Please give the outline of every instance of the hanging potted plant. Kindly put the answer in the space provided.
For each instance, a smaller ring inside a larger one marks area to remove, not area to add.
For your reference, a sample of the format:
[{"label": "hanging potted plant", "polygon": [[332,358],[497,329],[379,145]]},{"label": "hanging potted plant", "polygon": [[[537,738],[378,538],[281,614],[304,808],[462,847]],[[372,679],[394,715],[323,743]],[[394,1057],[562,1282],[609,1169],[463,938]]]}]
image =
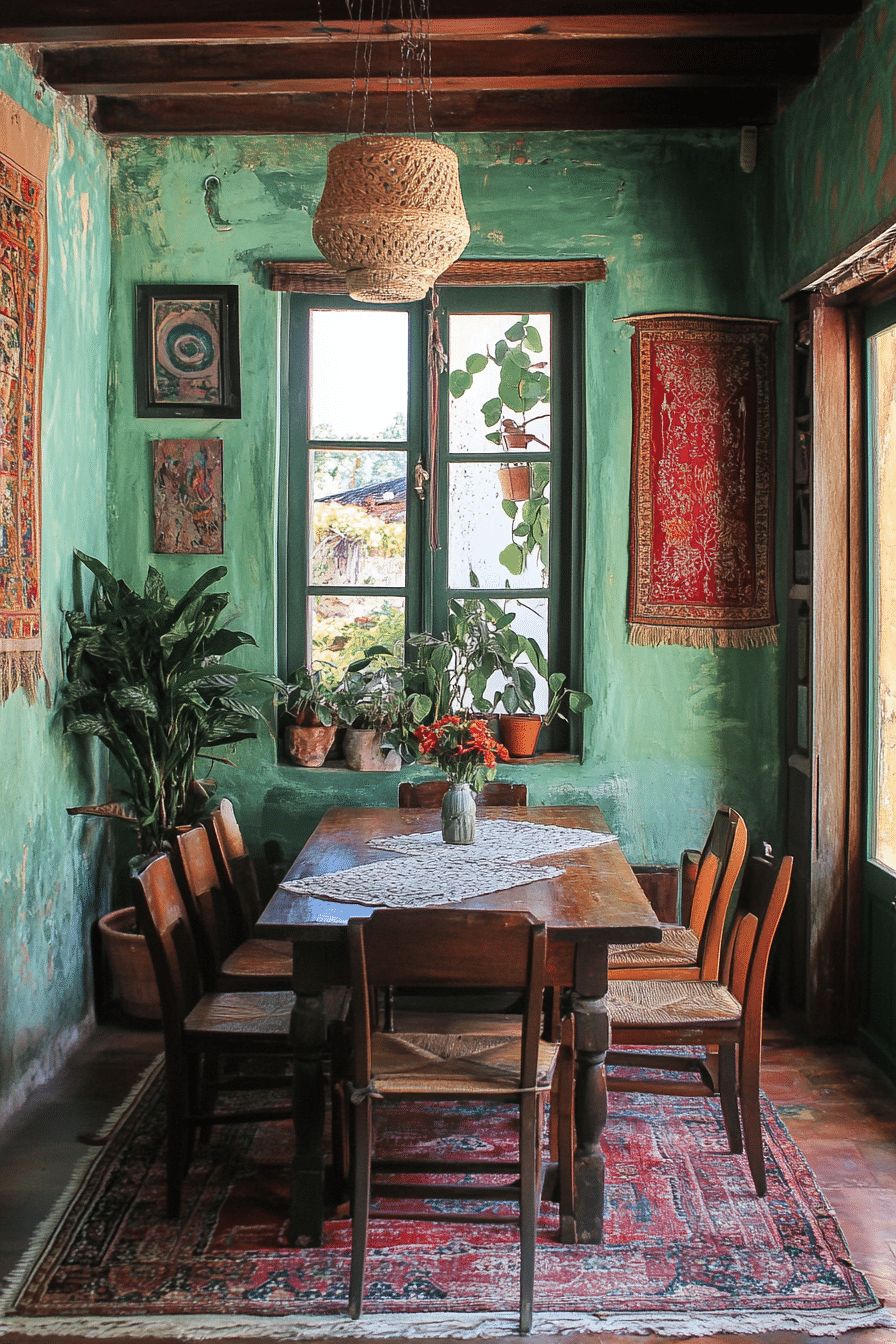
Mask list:
[{"label": "hanging potted plant", "polygon": [[[493,350],[486,347],[485,353],[473,353],[466,358],[465,368],[452,371],[449,376],[449,392],[458,399],[472,387],[475,377],[492,365],[498,366],[499,378],[497,394],[486,401],[480,408],[488,431],[486,439],[512,453],[526,452],[533,441],[546,449],[550,446],[529,429],[536,421],[549,418],[550,411],[546,410],[537,415],[530,414],[536,407],[550,405],[550,376],[545,371],[548,361],[533,360],[532,356],[543,352],[542,336],[524,313],[519,320],[508,328]],[[504,500],[520,502],[529,499],[532,482],[529,463],[509,463],[497,469]]]},{"label": "hanging potted plant", "polygon": [[[102,562],[75,550],[78,561],[96,576],[89,609],[65,612],[70,638],[65,654],[65,680],[62,687],[64,732],[99,738],[116,761],[124,777],[123,801],[69,807],[68,812],[117,820],[131,828],[142,860],[171,847],[176,830],[197,820],[215,787],[214,780],[196,777],[198,761],[228,762],[218,749],[255,736],[264,715],[248,697],[260,688],[285,690],[276,677],[256,674],[223,661],[235,648],[256,643],[248,633],[217,627],[229,600],[227,593],[207,593],[207,589],[226,575],[226,567],[216,567],[200,577],[179,600],[170,596],[160,573],[150,566],[142,594],[116,578]],[[103,918],[114,936],[105,940],[103,920],[99,929],[112,956],[116,947],[125,948],[126,960],[114,974],[120,988],[134,978],[138,942],[149,966],[148,953],[131,914],[119,911]]]}]

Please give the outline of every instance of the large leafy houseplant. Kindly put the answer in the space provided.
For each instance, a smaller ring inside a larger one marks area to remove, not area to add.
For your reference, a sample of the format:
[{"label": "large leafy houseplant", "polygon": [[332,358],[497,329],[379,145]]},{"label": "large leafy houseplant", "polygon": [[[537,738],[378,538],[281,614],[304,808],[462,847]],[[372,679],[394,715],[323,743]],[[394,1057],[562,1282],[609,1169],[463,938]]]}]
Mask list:
[{"label": "large leafy houseplant", "polygon": [[76,550],[76,557],[96,578],[88,610],[65,612],[70,638],[66,651],[63,719],[65,732],[98,738],[107,747],[126,777],[125,801],[69,808],[70,812],[118,818],[135,828],[139,852],[149,855],[170,847],[176,827],[191,823],[200,814],[215,783],[197,777],[198,760],[226,761],[216,754],[220,748],[255,736],[259,722],[267,722],[262,712],[248,697],[262,685],[283,689],[277,678],[256,674],[223,661],[233,650],[256,641],[246,633],[218,626],[230,595],[206,591],[227,574],[224,566],[207,571],[177,600],[170,595],[160,573],[150,565],[142,594],[133,590],[98,560]]}]

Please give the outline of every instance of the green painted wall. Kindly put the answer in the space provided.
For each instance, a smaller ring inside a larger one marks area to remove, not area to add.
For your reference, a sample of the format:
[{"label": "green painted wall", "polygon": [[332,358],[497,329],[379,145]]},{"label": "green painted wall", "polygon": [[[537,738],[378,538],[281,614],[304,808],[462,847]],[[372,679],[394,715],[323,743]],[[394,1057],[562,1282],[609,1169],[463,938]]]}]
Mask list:
[{"label": "green painted wall", "polygon": [[[771,172],[768,154],[750,177],[739,170],[737,137],[729,133],[580,133],[503,138],[475,134],[449,140],[460,157],[462,187],[473,230],[469,256],[552,257],[603,255],[608,261],[608,281],[590,288],[587,303],[587,393],[585,686],[596,702],[585,722],[585,757],[581,768],[539,767],[524,772],[534,802],[598,802],[633,860],[676,861],[682,845],[700,843],[716,803],[727,800],[743,810],[755,835],[778,841],[781,653],[775,649],[718,652],[630,647],[625,622],[631,417],[629,328],[613,321],[626,314],[670,310],[778,317],[781,312],[761,259],[771,216]],[[131,582],[141,582],[151,557],[150,443],[153,437],[219,435],[225,444],[225,561],[238,624],[259,639],[254,665],[273,668],[277,646],[275,586],[278,443],[279,298],[265,288],[257,266],[261,258],[312,258],[311,217],[323,186],[328,140],[306,137],[224,137],[124,141],[112,147],[112,382],[114,393],[109,464],[109,544],[113,567]],[[240,421],[138,420],[133,411],[133,287],[136,282],[238,283],[241,303],[243,414]],[[274,742],[265,740],[238,751],[236,771],[217,771],[222,786],[234,799],[253,847],[275,838],[291,859],[328,804],[394,800],[397,778],[277,766]],[[205,565],[195,558],[155,557],[155,562],[179,592]],[[220,212],[231,231],[215,232],[203,206],[203,181],[210,172],[221,177]]]},{"label": "green painted wall", "polygon": [[775,135],[776,169],[781,185],[780,199],[785,215],[782,223],[782,290],[802,280],[896,212],[896,10],[885,0],[875,0],[828,57],[819,77],[782,114]]},{"label": "green painted wall", "polygon": [[21,690],[0,706],[0,753],[4,781],[0,857],[0,1118],[55,1067],[93,1015],[88,929],[98,913],[109,906],[105,834],[67,816],[65,805],[102,796],[105,783],[100,757],[62,737],[55,699],[61,671],[61,612],[72,603],[72,548],[77,545],[106,554],[107,358],[110,237],[106,146],[84,126],[81,114],[39,86],[13,48],[0,46],[0,87],[35,118],[55,128],[48,183],[47,218],[49,252],[42,420],[43,490],[42,606],[44,663],[55,704],[29,704]]}]

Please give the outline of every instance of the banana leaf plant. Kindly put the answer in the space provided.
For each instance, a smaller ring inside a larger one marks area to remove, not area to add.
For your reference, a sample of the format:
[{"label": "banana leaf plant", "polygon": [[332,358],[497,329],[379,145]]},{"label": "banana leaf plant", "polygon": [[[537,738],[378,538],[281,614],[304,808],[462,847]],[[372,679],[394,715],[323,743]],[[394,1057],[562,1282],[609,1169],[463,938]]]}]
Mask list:
[{"label": "banana leaf plant", "polygon": [[233,650],[256,641],[246,633],[218,626],[229,601],[229,594],[206,592],[228,573],[223,565],[207,571],[177,600],[170,595],[160,573],[150,565],[142,595],[117,578],[98,560],[75,550],[78,561],[96,576],[88,612],[77,610],[65,612],[70,637],[65,656],[66,679],[62,686],[64,731],[101,740],[126,775],[125,804],[116,802],[68,808],[68,812],[121,819],[135,829],[139,852],[149,855],[170,847],[176,828],[193,822],[200,815],[215,785],[213,780],[197,778],[198,760],[233,763],[215,753],[221,748],[255,736],[265,716],[250,697],[266,686],[282,694],[285,689],[276,677],[257,674],[223,661]]}]

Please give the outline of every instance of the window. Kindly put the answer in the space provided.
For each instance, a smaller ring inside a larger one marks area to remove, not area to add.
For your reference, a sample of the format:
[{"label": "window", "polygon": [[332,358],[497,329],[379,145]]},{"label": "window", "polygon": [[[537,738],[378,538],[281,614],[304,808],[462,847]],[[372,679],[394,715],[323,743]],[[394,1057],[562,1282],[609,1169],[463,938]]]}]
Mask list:
[{"label": "window", "polygon": [[[416,630],[444,631],[449,599],[487,593],[515,613],[515,628],[539,641],[552,670],[564,671],[579,686],[580,544],[575,483],[579,477],[581,297],[576,289],[443,289],[436,319],[448,366],[438,379],[438,453],[435,465],[429,460],[429,305],[364,306],[340,297],[291,294],[289,301],[289,418],[284,560],[285,673],[306,662],[341,668],[375,642],[394,647]],[[555,721],[550,749],[569,749],[567,724]],[[542,681],[536,691],[536,709],[547,708],[547,687]],[[420,481],[420,467],[431,470],[431,479]]]}]

